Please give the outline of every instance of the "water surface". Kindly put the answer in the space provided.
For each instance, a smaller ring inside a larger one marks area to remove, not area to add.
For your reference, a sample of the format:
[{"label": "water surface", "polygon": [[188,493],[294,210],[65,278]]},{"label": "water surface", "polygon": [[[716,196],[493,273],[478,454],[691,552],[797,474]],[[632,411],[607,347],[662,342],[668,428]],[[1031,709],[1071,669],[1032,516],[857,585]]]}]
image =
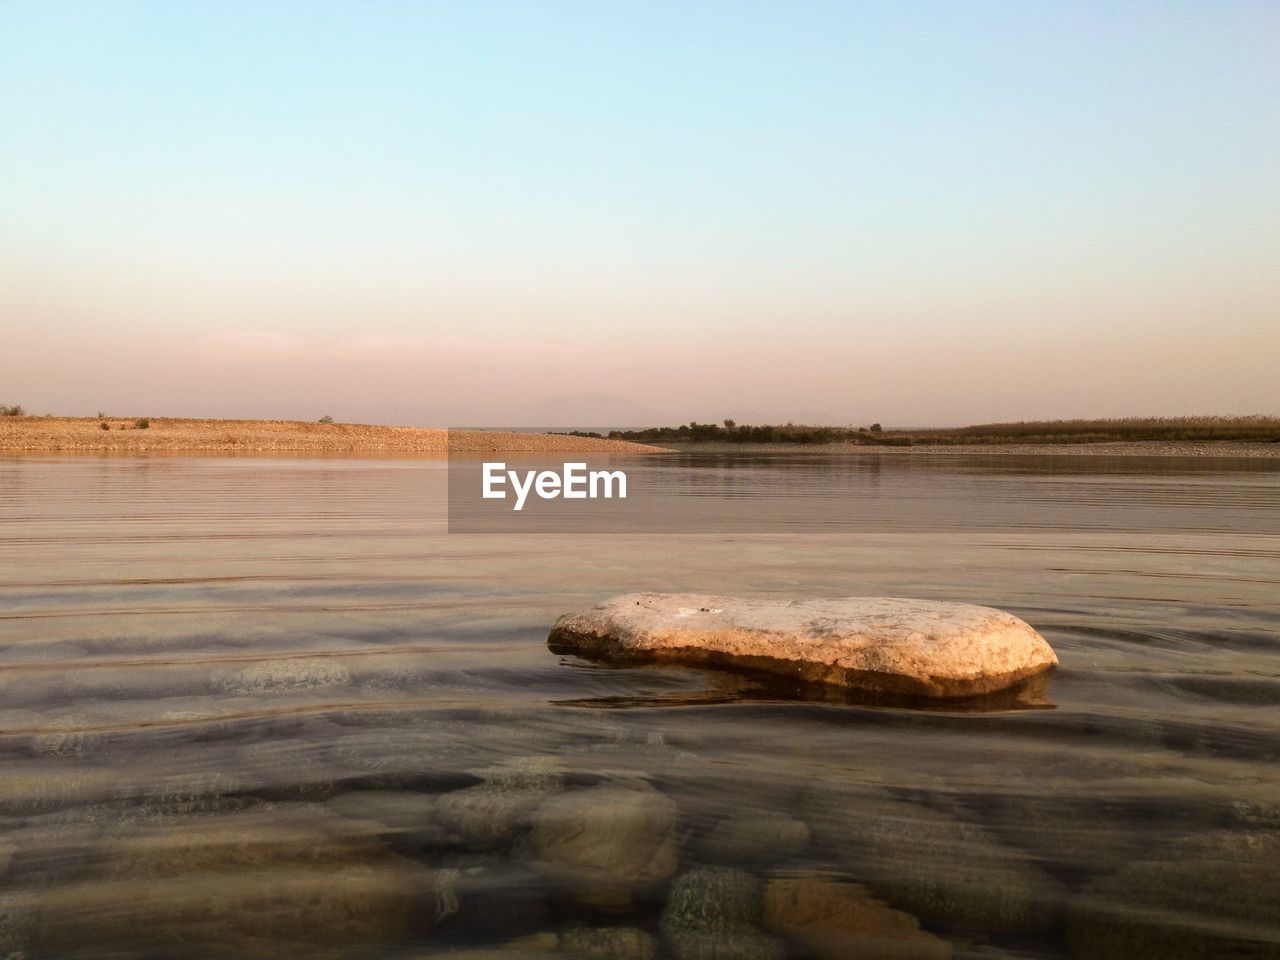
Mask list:
[{"label": "water surface", "polygon": [[[0,472],[0,956],[434,956],[517,942],[510,955],[812,956],[857,955],[869,896],[894,908],[901,956],[1277,956],[1280,848],[1280,460],[746,453],[643,458],[634,467],[724,516],[783,516],[804,521],[793,534],[446,535],[444,461],[162,457],[4,458]],[[952,710],[825,700],[723,674],[682,668],[611,668],[550,653],[546,630],[560,613],[633,589],[766,596],[895,595],[993,604],[1020,615],[1047,636],[1063,663],[1044,689],[1023,701]],[[547,819],[581,817],[588,838],[604,829],[582,810],[615,810],[614,835],[600,834],[601,863],[566,865],[572,841],[547,839]],[[798,890],[797,902],[837,904],[806,927],[785,895]]]}]

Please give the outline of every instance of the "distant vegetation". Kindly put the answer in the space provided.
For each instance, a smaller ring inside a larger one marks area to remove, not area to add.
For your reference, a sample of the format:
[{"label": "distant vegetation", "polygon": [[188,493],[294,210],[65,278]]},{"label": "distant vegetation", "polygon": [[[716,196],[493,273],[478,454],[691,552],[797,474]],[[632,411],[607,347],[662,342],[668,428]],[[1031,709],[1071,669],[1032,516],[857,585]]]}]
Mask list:
[{"label": "distant vegetation", "polygon": [[[1280,417],[1258,415],[1241,417],[1202,416],[1198,417],[1033,421],[985,424],[954,428],[905,430],[886,430],[877,422],[864,427],[837,427],[794,425],[740,425],[729,419],[720,424],[691,422],[682,426],[609,431],[608,438],[647,443],[699,443],[823,445],[836,443],[883,446],[982,444],[1068,444],[1110,442],[1163,441],[1167,442],[1232,441],[1280,442]],[[572,431],[567,435],[589,437],[605,436],[594,432]]]},{"label": "distant vegetation", "polygon": [[25,409],[20,405],[16,405],[8,406],[0,405],[0,416],[13,417],[20,417],[25,416]]},{"label": "distant vegetation", "polygon": [[609,431],[608,438],[642,442],[658,443],[669,442],[756,444],[789,444],[820,445],[841,442],[887,442],[879,431],[873,438],[870,428],[811,426],[793,424],[775,425],[740,425],[730,419],[721,424],[692,422],[678,427],[662,427],[625,431]]},{"label": "distant vegetation", "polygon": [[917,431],[917,442],[987,443],[1082,443],[1128,441],[1247,441],[1280,442],[1280,417],[1255,415],[1240,417],[1215,416],[1038,421],[987,424],[937,431]]}]

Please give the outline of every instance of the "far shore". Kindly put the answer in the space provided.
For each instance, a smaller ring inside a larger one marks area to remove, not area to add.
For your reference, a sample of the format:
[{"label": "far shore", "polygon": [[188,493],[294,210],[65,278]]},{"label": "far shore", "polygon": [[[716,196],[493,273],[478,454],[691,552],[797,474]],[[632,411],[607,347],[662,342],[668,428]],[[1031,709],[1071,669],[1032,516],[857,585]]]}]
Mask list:
[{"label": "far shore", "polygon": [[1124,441],[1102,442],[938,444],[876,445],[853,443],[807,444],[757,444],[696,442],[684,443],[667,441],[665,446],[678,452],[732,453],[775,452],[823,454],[846,454],[851,456],[992,455],[1087,456],[1223,457],[1238,458],[1280,458],[1280,443],[1227,441]]},{"label": "far shore", "polygon": [[619,454],[780,452],[854,456],[991,455],[1280,458],[1280,443],[1220,440],[1188,441],[1155,440],[1034,443],[915,443],[908,445],[873,445],[852,442],[814,443],[737,443],[664,441],[664,446],[580,435],[274,420],[231,420],[168,418],[23,416],[0,418],[0,453],[286,454],[296,456],[350,456],[354,455],[445,456],[451,453],[572,453]]},{"label": "far shore", "polygon": [[224,420],[154,417],[145,418],[123,417],[86,418],[25,416],[0,418],[0,453],[285,453],[302,456],[371,454],[434,455],[487,452],[540,453],[652,454],[665,452],[663,447],[626,441],[533,433],[273,420]]}]

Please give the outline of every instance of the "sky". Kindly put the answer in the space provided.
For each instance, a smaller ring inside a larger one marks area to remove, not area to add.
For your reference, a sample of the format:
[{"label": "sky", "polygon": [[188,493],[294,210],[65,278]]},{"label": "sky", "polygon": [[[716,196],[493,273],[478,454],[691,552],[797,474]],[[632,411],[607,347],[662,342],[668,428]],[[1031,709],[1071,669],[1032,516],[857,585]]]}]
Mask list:
[{"label": "sky", "polygon": [[1280,6],[1273,2],[712,2],[135,2],[0,1],[0,399],[36,413],[289,418],[428,425],[619,426],[723,419],[915,426],[1082,416],[1280,413]]}]

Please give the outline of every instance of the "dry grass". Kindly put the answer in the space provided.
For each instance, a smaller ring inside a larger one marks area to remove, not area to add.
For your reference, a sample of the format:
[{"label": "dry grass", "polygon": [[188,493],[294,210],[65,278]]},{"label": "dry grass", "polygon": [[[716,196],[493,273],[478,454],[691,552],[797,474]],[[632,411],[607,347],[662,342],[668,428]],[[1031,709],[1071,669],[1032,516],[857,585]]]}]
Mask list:
[{"label": "dry grass", "polygon": [[284,452],[305,455],[375,453],[427,454],[444,455],[450,452],[529,452],[662,453],[660,448],[630,442],[555,435],[334,423],[264,420],[213,420],[149,417],[146,428],[141,428],[142,419],[131,417],[78,418],[56,417],[0,417],[0,452]]}]

